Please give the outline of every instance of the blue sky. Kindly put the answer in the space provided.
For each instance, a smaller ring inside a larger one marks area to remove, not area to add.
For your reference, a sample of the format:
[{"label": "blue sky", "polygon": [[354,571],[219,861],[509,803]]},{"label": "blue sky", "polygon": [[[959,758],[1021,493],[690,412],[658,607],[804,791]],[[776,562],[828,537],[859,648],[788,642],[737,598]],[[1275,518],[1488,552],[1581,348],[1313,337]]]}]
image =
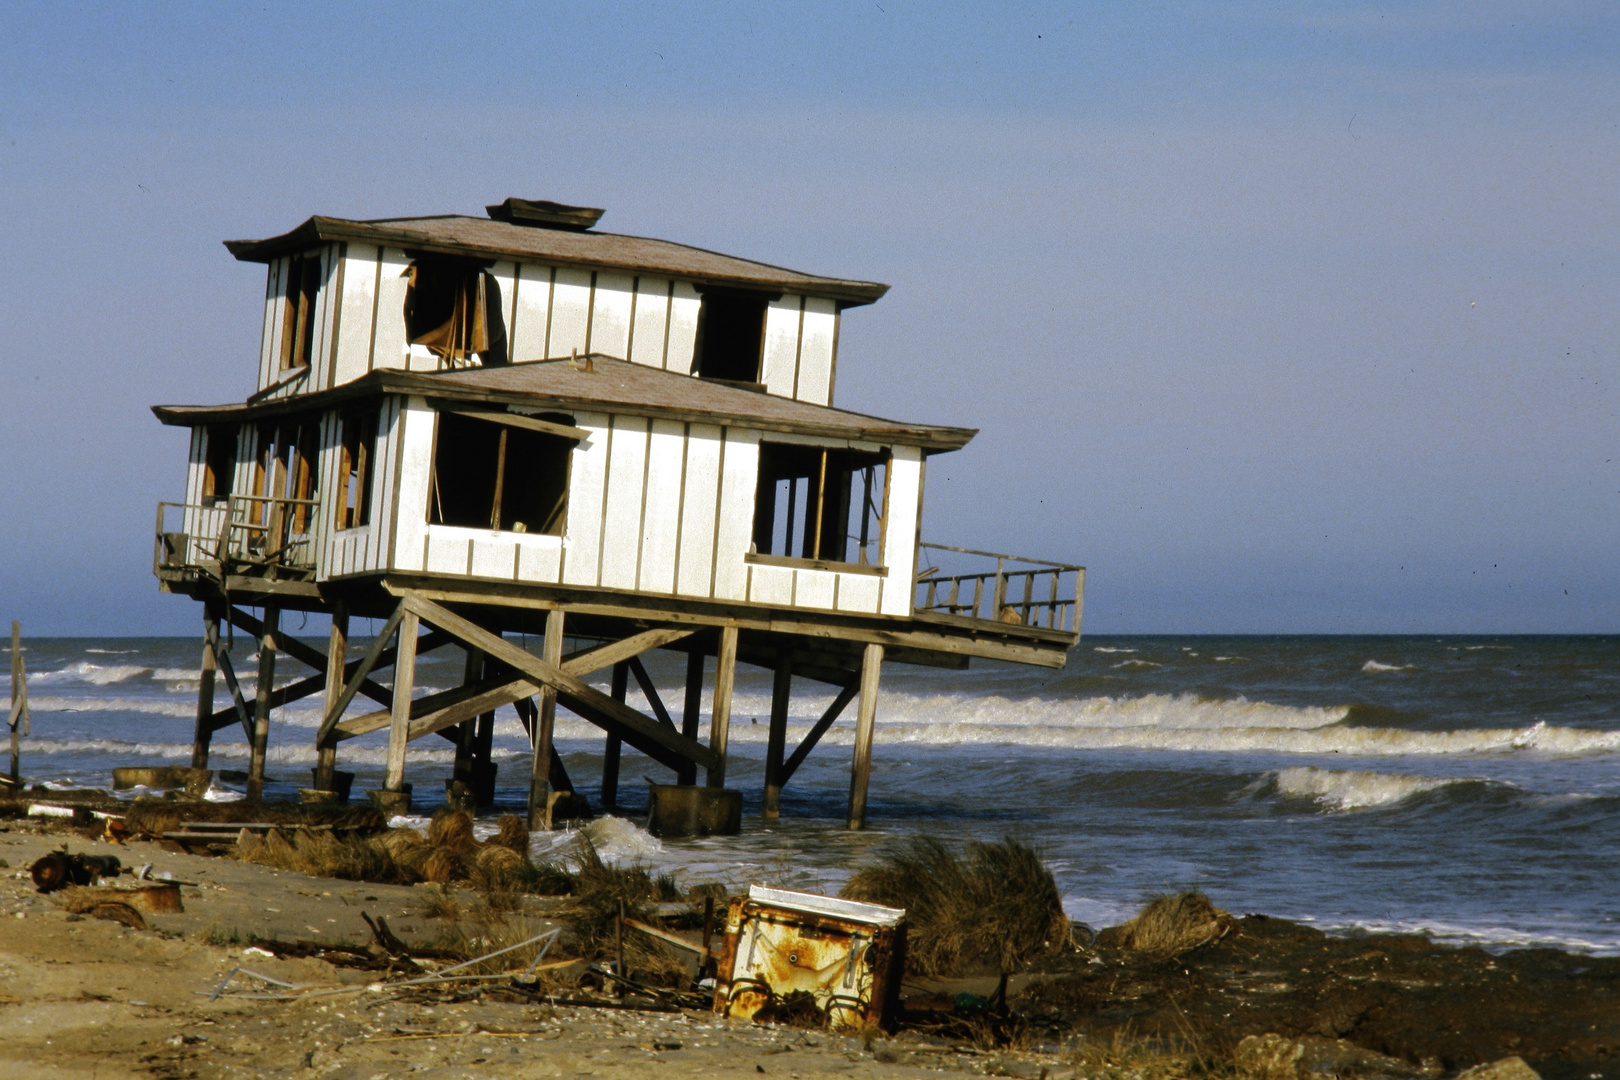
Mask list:
[{"label": "blue sky", "polygon": [[513,194],[607,207],[602,228],[665,237],[812,271],[890,281],[890,296],[844,320],[838,404],[879,414],[981,427],[969,448],[930,465],[925,538],[1087,563],[1089,632],[1568,632],[1620,630],[1620,313],[1620,11],[1606,4],[930,5],[883,3],[657,5],[7,6],[0,16],[0,608],[34,633],[191,633],[195,605],[157,593],[149,571],[153,504],[181,494],[185,437],[154,422],[148,404],[240,400],[252,387],[263,269],[231,260],[218,241],[281,232],[314,213],[364,217],[467,211]]}]

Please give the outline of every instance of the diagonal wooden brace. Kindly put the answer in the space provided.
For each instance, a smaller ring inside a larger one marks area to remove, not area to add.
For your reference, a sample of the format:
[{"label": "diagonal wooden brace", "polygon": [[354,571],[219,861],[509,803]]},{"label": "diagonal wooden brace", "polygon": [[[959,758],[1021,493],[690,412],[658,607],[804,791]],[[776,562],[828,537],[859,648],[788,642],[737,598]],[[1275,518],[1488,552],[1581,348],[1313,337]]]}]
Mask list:
[{"label": "diagonal wooden brace", "polygon": [[227,650],[219,647],[216,651],[217,661],[233,700],[233,709],[230,715],[240,721],[249,744],[253,742],[253,723],[247,709],[243,695]]},{"label": "diagonal wooden brace", "polygon": [[557,693],[559,703],[585,719],[623,738],[638,750],[671,767],[686,760],[710,769],[719,763],[718,755],[703,745],[618,702],[561,669],[512,644],[441,605],[406,592],[400,606],[425,621],[516,670],[533,683],[552,687]]},{"label": "diagonal wooden brace", "polygon": [[859,692],[859,682],[853,681],[842,688],[833,702],[783,764],[779,772],[779,785],[785,786],[796,770]]},{"label": "diagonal wooden brace", "polygon": [[[461,687],[412,701],[409,740],[441,731],[455,724],[539,693],[539,684],[526,678],[490,680],[472,687]],[[563,673],[579,678],[639,653],[687,636],[695,631],[658,628],[595,648],[576,653],[565,659],[561,667]],[[334,728],[334,738],[347,739],[385,728],[390,724],[390,710],[380,710],[339,721]]]},{"label": "diagonal wooden brace", "polygon": [[331,737],[333,730],[344,711],[360,691],[372,669],[379,663],[390,639],[394,636],[406,612],[402,602],[390,616],[366,653],[361,659],[353,675],[348,678],[342,690],[324,718],[317,734],[316,746],[324,745]]},{"label": "diagonal wooden brace", "polygon": [[[319,651],[290,635],[277,635],[277,649],[322,673],[327,670],[328,658]],[[240,608],[230,607],[226,616],[232,624],[246,633],[259,637],[263,637],[264,627],[262,622]],[[391,694],[388,689],[366,678],[360,686],[359,692],[385,706],[391,704]],[[373,666],[384,666],[389,661],[389,656],[383,656]],[[356,664],[352,661],[348,667],[352,667]]]},{"label": "diagonal wooden brace", "polygon": [[673,730],[677,727],[663,703],[647,671],[638,657],[634,657],[628,660],[629,669],[657,718],[665,725]]}]

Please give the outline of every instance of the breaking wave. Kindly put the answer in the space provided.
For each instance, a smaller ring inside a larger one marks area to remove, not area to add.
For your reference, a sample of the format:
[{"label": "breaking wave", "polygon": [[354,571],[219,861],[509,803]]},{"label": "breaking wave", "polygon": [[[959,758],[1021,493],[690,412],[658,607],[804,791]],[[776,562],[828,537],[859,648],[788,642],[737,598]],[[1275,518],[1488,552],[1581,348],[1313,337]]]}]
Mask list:
[{"label": "breaking wave", "polygon": [[1280,770],[1270,776],[1277,794],[1286,798],[1308,799],[1325,810],[1336,812],[1360,810],[1393,805],[1413,797],[1456,785],[1476,785],[1482,782],[1468,778],[1433,778],[1405,774],[1358,770],[1334,770],[1305,766]]},{"label": "breaking wave", "polygon": [[1362,666],[1361,671],[1368,673],[1378,673],[1411,670],[1411,665],[1403,665],[1387,664],[1370,658]]},{"label": "breaking wave", "polygon": [[64,668],[30,675],[29,682],[33,685],[49,685],[75,682],[100,686],[115,684],[151,672],[151,667],[140,665],[102,665],[84,661],[79,661]]},{"label": "breaking wave", "polygon": [[131,712],[151,715],[186,718],[194,717],[196,709],[195,702],[130,697],[98,698],[38,697],[30,696],[30,706],[34,712]]}]

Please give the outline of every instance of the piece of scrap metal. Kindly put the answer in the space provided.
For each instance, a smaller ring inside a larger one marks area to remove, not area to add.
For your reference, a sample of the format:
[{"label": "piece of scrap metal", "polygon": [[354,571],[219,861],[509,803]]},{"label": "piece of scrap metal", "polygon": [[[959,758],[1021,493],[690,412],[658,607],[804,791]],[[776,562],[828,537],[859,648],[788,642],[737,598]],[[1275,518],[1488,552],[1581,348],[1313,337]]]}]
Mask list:
[{"label": "piece of scrap metal", "polygon": [[896,1012],[904,961],[906,930],[904,910],[807,893],[751,886],[747,897],[732,900],[719,956],[714,1001],[716,1013],[749,1019],[769,1007],[810,996],[832,1030],[848,1030],[870,1025],[887,1026]]}]

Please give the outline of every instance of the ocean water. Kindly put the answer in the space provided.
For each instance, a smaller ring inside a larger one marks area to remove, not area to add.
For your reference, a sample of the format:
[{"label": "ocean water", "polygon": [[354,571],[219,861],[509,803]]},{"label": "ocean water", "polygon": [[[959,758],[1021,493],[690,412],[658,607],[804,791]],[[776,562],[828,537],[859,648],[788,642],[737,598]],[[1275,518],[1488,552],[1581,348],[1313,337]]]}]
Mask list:
[{"label": "ocean water", "polygon": [[[1328,929],[1404,929],[1494,948],[1538,944],[1620,955],[1620,637],[1147,637],[1087,638],[1060,672],[977,661],[969,672],[886,664],[877,722],[868,830],[852,834],[840,827],[847,799],[853,707],[814,752],[784,791],[782,820],[766,825],[758,815],[771,675],[739,667],[729,781],[747,796],[743,836],[659,843],[634,824],[646,800],[640,777],[669,780],[668,771],[627,750],[621,780],[621,814],[586,827],[607,855],[674,870],[682,877],[835,889],[854,865],[894,838],[925,831],[950,839],[1016,836],[1045,850],[1073,916],[1099,926],[1122,920],[1156,893],[1199,887],[1225,909],[1302,919]],[[34,734],[24,742],[23,773],[29,781],[107,787],[114,765],[186,763],[196,699],[196,639],[33,639],[25,642]],[[309,782],[319,697],[283,709],[271,725],[269,795],[289,797]],[[560,712],[558,746],[577,785],[596,805],[603,737],[594,727]],[[506,808],[523,804],[527,745],[510,707],[498,714],[495,750]],[[439,801],[452,758],[449,742],[430,737],[412,745],[407,772],[424,811]],[[384,734],[344,743],[339,763],[358,772],[357,788],[380,786]],[[448,648],[421,658],[419,694],[458,683],[460,654]],[[789,748],[834,696],[831,689],[797,682]],[[678,709],[683,658],[653,654],[648,665],[666,703]],[[246,747],[239,727],[216,733],[211,764],[218,770],[246,769]],[[231,653],[240,673],[254,672],[253,641],[240,637]],[[281,658],[277,684],[309,674],[301,664]],[[537,850],[564,850],[572,835],[536,840]]]}]

